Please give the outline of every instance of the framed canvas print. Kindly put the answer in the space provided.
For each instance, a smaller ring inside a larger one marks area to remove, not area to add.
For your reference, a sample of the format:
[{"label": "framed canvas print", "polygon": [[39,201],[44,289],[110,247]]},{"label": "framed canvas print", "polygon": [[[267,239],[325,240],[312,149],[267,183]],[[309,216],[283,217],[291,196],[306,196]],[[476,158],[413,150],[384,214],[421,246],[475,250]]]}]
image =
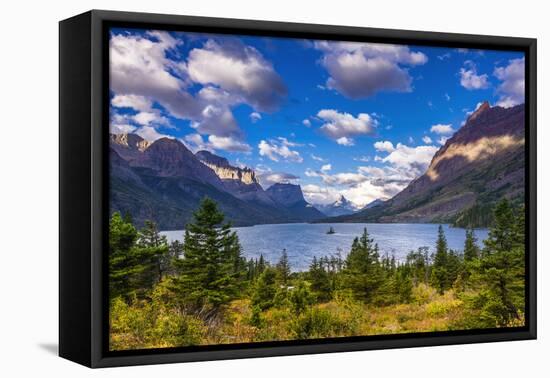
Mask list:
[{"label": "framed canvas print", "polygon": [[60,22],[60,356],[91,367],[191,361],[527,339],[536,338],[536,142],[536,40],[530,39],[102,11],[92,11]]}]

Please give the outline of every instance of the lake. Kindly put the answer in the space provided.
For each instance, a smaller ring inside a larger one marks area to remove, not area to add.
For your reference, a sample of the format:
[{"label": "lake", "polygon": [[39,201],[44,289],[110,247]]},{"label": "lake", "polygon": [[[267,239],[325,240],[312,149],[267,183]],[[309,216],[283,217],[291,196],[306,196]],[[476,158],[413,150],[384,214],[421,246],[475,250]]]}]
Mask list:
[{"label": "lake", "polygon": [[[430,253],[435,252],[435,244],[437,236],[438,224],[368,224],[352,223],[320,224],[295,223],[291,224],[271,224],[232,228],[237,232],[246,258],[259,258],[261,253],[266,260],[272,263],[276,263],[280,257],[282,250],[286,248],[293,272],[307,270],[314,256],[319,257],[337,253],[340,248],[343,258],[349,252],[353,239],[362,234],[363,228],[367,227],[370,237],[379,245],[380,255],[393,255],[399,260],[404,260],[407,253],[420,247],[429,247]],[[465,238],[465,229],[443,225],[449,248],[462,251]],[[165,231],[161,233],[166,235],[168,240],[183,240],[183,231]],[[478,239],[478,245],[482,247],[482,240],[487,239],[488,229],[476,229],[475,234]],[[334,229],[336,234],[325,234],[331,225]]]}]

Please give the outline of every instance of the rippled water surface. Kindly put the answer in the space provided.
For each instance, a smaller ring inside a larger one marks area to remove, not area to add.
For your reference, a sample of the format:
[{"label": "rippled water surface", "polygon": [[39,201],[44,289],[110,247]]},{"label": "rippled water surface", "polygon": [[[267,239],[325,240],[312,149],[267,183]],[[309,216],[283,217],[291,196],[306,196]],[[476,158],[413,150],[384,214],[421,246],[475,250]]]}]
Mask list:
[{"label": "rippled water surface", "polygon": [[[340,248],[343,258],[348,253],[354,238],[362,233],[364,227],[367,227],[369,234],[379,246],[381,255],[387,253],[401,260],[410,251],[425,246],[430,248],[430,252],[434,251],[438,225],[434,224],[355,224],[344,223],[338,224],[332,224],[336,234],[325,234],[331,225],[325,224],[317,224],[295,223],[293,224],[273,224],[234,228],[238,234],[243,250],[244,255],[248,258],[258,258],[262,253],[267,260],[274,263],[279,259],[282,250],[286,249],[293,270],[306,270],[314,256],[323,256],[336,253]],[[465,235],[465,230],[444,225],[445,234],[450,248],[458,250],[463,250]],[[183,240],[183,231],[167,231],[162,234],[166,234],[169,240]],[[479,229],[475,232],[480,246],[488,233],[486,229]]]}]

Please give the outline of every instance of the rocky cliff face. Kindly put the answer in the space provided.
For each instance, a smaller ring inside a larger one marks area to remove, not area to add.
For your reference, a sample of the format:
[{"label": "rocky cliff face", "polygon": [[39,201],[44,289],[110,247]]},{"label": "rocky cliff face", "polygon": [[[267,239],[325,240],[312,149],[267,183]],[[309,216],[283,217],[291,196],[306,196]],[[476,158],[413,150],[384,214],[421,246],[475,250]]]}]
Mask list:
[{"label": "rocky cliff face", "polygon": [[268,196],[259,183],[253,170],[247,167],[243,168],[236,167],[229,164],[228,160],[222,157],[213,154],[208,151],[198,151],[196,156],[201,162],[213,170],[222,181],[226,190],[238,198],[248,201],[253,201],[271,206],[276,206],[275,202]]},{"label": "rocky cliff face", "polygon": [[419,222],[460,222],[466,218],[473,220],[466,222],[476,225],[476,219],[484,219],[480,212],[487,211],[495,202],[504,197],[519,202],[524,200],[525,164],[525,116],[523,104],[511,108],[491,107],[485,102],[474,113],[469,116],[466,122],[435,154],[425,174],[412,181],[405,189],[382,205],[345,217],[340,221]]},{"label": "rocky cliff face", "polygon": [[221,180],[237,180],[247,185],[254,184],[259,184],[256,178],[255,172],[251,169],[246,167],[242,168],[231,166],[225,158],[217,156],[207,151],[200,151],[196,153],[197,158],[204,164],[211,168]]}]

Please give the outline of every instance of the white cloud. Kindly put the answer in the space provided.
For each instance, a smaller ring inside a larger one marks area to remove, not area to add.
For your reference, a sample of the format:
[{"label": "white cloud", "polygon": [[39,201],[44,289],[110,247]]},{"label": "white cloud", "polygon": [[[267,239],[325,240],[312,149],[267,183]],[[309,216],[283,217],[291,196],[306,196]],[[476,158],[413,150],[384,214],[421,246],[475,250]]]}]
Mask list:
[{"label": "white cloud", "polygon": [[135,135],[136,134],[140,136],[144,139],[151,142],[163,138],[167,138],[174,139],[171,136],[159,133],[154,127],[148,126],[142,126],[135,131]]},{"label": "white cloud", "polygon": [[211,145],[204,141],[202,136],[197,133],[193,133],[195,134],[189,134],[187,135],[182,139],[179,140],[189,149],[194,153],[201,150],[207,150],[212,152],[213,150]]},{"label": "white cloud", "polygon": [[248,153],[253,149],[247,144],[238,140],[236,140],[231,137],[219,137],[214,135],[210,135],[206,142],[200,134],[196,133],[187,135],[181,140],[191,151],[195,152],[201,150],[207,150],[212,152],[216,150],[222,150],[230,152],[241,152]]},{"label": "white cloud", "polygon": [[[149,32],[144,36],[120,34],[112,34],[109,42],[110,72],[110,89],[118,96],[137,96],[132,99],[143,98],[148,102],[156,101],[176,117],[184,119],[191,119],[197,117],[200,111],[200,105],[193,96],[186,92],[187,82],[180,77],[173,75],[169,68],[176,67],[178,63],[167,58],[165,53],[175,48],[180,42],[165,32]],[[137,110],[150,110],[144,108]]]},{"label": "white cloud", "polygon": [[372,159],[368,156],[361,156],[357,157],[354,157],[353,160],[355,161],[364,162],[368,162]]},{"label": "white cloud", "polygon": [[303,125],[307,127],[311,127],[311,121],[308,119],[304,119],[302,122]]},{"label": "white cloud", "polygon": [[374,143],[374,148],[378,151],[383,152],[387,152],[389,153],[394,151],[395,149],[392,142],[388,141],[379,141]]},{"label": "white cloud", "polygon": [[300,178],[294,174],[283,172],[274,172],[268,167],[261,165],[255,167],[256,176],[263,188],[267,188],[272,185],[276,183],[293,183]]},{"label": "white cloud", "polygon": [[256,112],[252,112],[249,116],[252,123],[256,123],[258,121],[262,119],[262,117],[260,113]]},{"label": "white cloud", "polygon": [[453,133],[455,131],[450,124],[436,124],[431,127],[430,131],[433,133],[440,135],[449,135]]},{"label": "white cloud", "polygon": [[398,45],[350,42],[318,41],[314,43],[315,48],[323,52],[321,62],[330,75],[326,84],[328,88],[336,90],[347,97],[355,99],[369,97],[380,91],[410,92],[412,80],[407,70],[402,66],[413,66],[427,63],[427,58],[423,53],[411,51],[407,46]]},{"label": "white cloud", "polygon": [[339,144],[347,146],[354,144],[352,137],[362,135],[370,135],[374,133],[374,128],[378,125],[378,121],[373,117],[365,113],[360,113],[355,117],[348,113],[342,113],[332,109],[322,109],[316,115],[324,122],[320,129],[323,133],[334,140]]},{"label": "white cloud", "polygon": [[347,146],[353,146],[354,144],[354,140],[351,138],[346,137],[343,137],[336,139],[336,143],[340,145]]},{"label": "white cloud", "polygon": [[449,138],[449,137],[442,136],[437,140],[438,144],[443,145],[444,145]]},{"label": "white cloud", "polygon": [[507,66],[495,68],[494,74],[502,83],[498,86],[497,91],[499,95],[499,100],[497,103],[498,106],[506,107],[511,107],[523,103],[525,100],[525,58],[513,59],[509,61]]},{"label": "white cloud", "polygon": [[131,108],[143,112],[150,112],[152,109],[152,101],[144,96],[130,95],[115,95],[111,101],[111,103],[114,107],[123,108]]},{"label": "white cloud", "polygon": [[322,165],[321,170],[321,171],[326,172],[331,170],[332,169],[332,165],[330,164],[324,164],[326,165]]},{"label": "white cloud", "polygon": [[267,141],[262,139],[258,145],[260,155],[268,157],[271,160],[277,162],[281,160],[300,163],[304,161],[303,160],[298,151],[291,150],[288,145],[283,142],[272,140]]},{"label": "white cloud", "polygon": [[423,135],[422,140],[425,144],[432,144],[433,141],[432,140],[429,136],[424,136]]},{"label": "white cloud", "polygon": [[320,162],[324,162],[327,160],[314,154],[312,154],[310,155],[312,159]]},{"label": "white cloud", "polygon": [[117,124],[111,123],[110,126],[110,133],[115,134],[124,134],[131,133],[135,131],[137,127],[132,125],[126,124]]},{"label": "white cloud", "polygon": [[266,60],[254,47],[245,45],[237,39],[230,39],[222,43],[209,39],[202,48],[195,48],[190,51],[188,60],[187,69],[189,76],[193,81],[203,84],[214,84],[221,88],[241,97],[257,111],[274,111],[286,95],[287,91],[283,81],[275,71],[271,63]]},{"label": "white cloud", "polygon": [[[200,48],[195,48],[190,51],[187,62],[178,57],[177,47],[184,42],[167,32],[152,31],[141,35],[123,33],[111,35],[109,44],[110,52],[110,73],[111,89],[115,94],[112,103],[112,107],[129,107],[137,111],[132,121],[138,125],[149,126],[157,125],[170,126],[167,118],[161,114],[164,110],[175,118],[189,120],[191,126],[199,133],[226,139],[216,139],[217,145],[245,151],[247,145],[242,141],[243,134],[232,112],[232,107],[242,103],[252,106],[256,111],[252,113],[252,120],[258,120],[259,111],[276,109],[286,94],[286,87],[271,65],[255,48],[245,45],[236,39],[225,39],[221,42],[209,40]],[[197,83],[203,85],[194,96],[189,92],[189,88]],[[154,108],[153,104],[159,105],[162,109]]]},{"label": "white cloud", "polygon": [[488,76],[487,74],[478,75],[476,67],[474,63],[470,61],[465,62],[466,67],[461,68],[459,72],[460,76],[460,84],[468,90],[472,90],[485,89],[489,87]]},{"label": "white cloud", "polygon": [[444,97],[446,100],[446,101],[450,101],[451,99],[450,95],[447,93],[446,94],[445,92]]},{"label": "white cloud", "polygon": [[411,147],[398,143],[394,151],[380,160],[391,164],[397,168],[402,168],[408,170],[416,177],[424,173],[426,170],[433,156],[438,149],[436,146],[423,146]]},{"label": "white cloud", "polygon": [[243,152],[247,153],[251,152],[252,148],[247,144],[231,137],[221,137],[214,135],[209,135],[208,140],[213,149],[219,150],[223,150],[231,152]]},{"label": "white cloud", "polygon": [[306,200],[310,203],[315,204],[319,204],[324,205],[331,204],[338,200],[341,195],[337,189],[329,187],[316,185],[312,184],[302,185],[302,191]]}]

